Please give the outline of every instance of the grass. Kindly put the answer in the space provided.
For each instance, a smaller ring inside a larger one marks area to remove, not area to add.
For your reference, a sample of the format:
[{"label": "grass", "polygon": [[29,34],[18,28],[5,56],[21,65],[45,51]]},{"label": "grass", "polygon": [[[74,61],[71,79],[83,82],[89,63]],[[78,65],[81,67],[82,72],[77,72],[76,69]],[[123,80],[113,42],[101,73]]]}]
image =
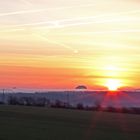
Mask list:
[{"label": "grass", "polygon": [[114,113],[100,112],[80,111],[76,110],[56,109],[34,107],[12,106],[6,106],[0,105],[0,140],[133,140],[140,140],[140,115]]}]

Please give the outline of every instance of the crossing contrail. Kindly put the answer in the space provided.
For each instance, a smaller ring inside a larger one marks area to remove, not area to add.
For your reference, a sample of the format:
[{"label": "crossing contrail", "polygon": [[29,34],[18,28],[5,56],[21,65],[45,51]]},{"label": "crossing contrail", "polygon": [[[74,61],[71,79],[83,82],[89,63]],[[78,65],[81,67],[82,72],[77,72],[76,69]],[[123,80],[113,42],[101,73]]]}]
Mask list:
[{"label": "crossing contrail", "polygon": [[[44,28],[47,29],[62,28],[74,26],[83,25],[97,23],[95,24],[109,23],[116,22],[114,23],[122,21],[124,22],[124,21],[128,22],[128,20],[122,19],[116,19],[114,20],[109,20],[97,21],[81,22],[74,23],[68,24],[60,24],[61,22],[56,21],[50,22],[52,21],[48,22],[40,22],[32,24],[25,24],[22,26],[11,26],[15,28],[4,29],[0,30],[0,32],[12,32],[25,30],[24,26],[25,27],[28,26],[32,26],[44,24],[46,23],[48,25],[41,27],[35,27],[32,29],[40,29]],[[97,34],[112,33],[119,33],[123,32],[121,33],[132,32],[140,32],[140,30],[138,29],[132,29],[124,30],[125,29],[121,30],[108,31],[104,31],[88,32],[80,32],[76,33],[78,32],[65,33],[61,33],[58,35],[76,35]],[[130,21],[132,22],[131,19]],[[21,27],[19,28],[16,27]],[[138,21],[137,22],[138,24]]]},{"label": "crossing contrail", "polygon": [[74,53],[78,53],[78,50],[71,47],[63,43],[61,43],[55,40],[54,42],[54,40],[52,41],[45,36],[46,35],[41,34],[33,33],[33,35],[37,36],[41,38],[42,38],[49,43],[57,45],[70,50]]},{"label": "crossing contrail", "polygon": [[[58,10],[69,9],[83,7],[90,7],[96,5],[94,4],[85,4],[87,5],[83,4],[85,5],[77,5],[73,6],[61,7],[55,8],[41,9],[36,10],[24,11],[18,11],[14,13],[10,13],[11,15],[24,14],[31,13],[35,13],[45,11],[54,10]],[[70,50],[74,52],[72,53],[78,53],[78,50],[75,49],[63,43],[58,42],[53,40],[54,41],[49,40],[44,34],[40,34],[32,32],[34,33],[32,34],[41,38],[46,39],[44,40],[50,43],[58,45]],[[34,5],[28,1],[24,0],[20,0],[23,2],[27,5],[32,6]],[[53,26],[58,27],[59,25],[59,24],[57,21],[55,22],[52,23],[52,21],[51,24],[53,24]],[[38,25],[41,23],[35,23]],[[13,29],[13,31],[16,31],[16,29]],[[47,22],[49,25],[50,23],[50,22]],[[30,27],[30,24],[26,25],[28,26],[29,25]],[[22,27],[21,30],[23,29]],[[7,16],[9,16],[8,14]],[[48,31],[49,33],[49,30]]]},{"label": "crossing contrail", "polygon": [[[7,30],[12,28],[16,28],[21,27],[19,28],[23,27],[22,28],[26,27],[30,27],[38,29],[44,28],[49,29],[62,28],[75,26],[84,25],[93,24],[97,24],[112,23],[122,22],[123,20],[123,23],[126,22],[128,23],[128,21],[130,21],[129,23],[133,22],[136,21],[134,22],[139,23],[140,21],[140,20],[135,20],[133,21],[132,19],[127,19],[123,18],[125,19],[115,19],[103,20],[99,21],[101,20],[97,21],[99,20],[94,21],[96,20],[91,21],[93,20],[89,21],[91,20],[87,21],[85,21],[81,20],[83,21],[75,20],[74,22],[74,20],[71,22],[61,22],[65,20],[61,20],[51,21],[42,22],[30,23],[24,24],[14,25],[5,27],[4,26],[2,30],[6,29]],[[38,25],[43,25],[42,27]]]},{"label": "crossing contrail", "polygon": [[95,5],[96,4],[88,4],[86,5],[81,5],[69,6],[65,7],[51,8],[38,9],[30,10],[26,10],[16,11],[12,12],[0,13],[0,17],[6,16],[17,15],[27,14],[34,13],[45,12],[46,11],[59,10],[68,9],[77,8],[84,7],[82,8],[87,7],[91,7]]},{"label": "crossing contrail", "polygon": [[105,14],[94,16],[85,17],[73,18],[66,19],[54,20],[47,21],[41,22],[30,23],[24,24],[20,24],[9,26],[5,26],[5,28],[13,28],[20,27],[33,26],[44,25],[49,27],[47,28],[61,28],[69,26],[72,26],[83,25],[87,24],[100,23],[114,22],[121,21],[125,21],[125,19],[111,19],[109,20],[95,21],[95,19],[99,18],[103,17],[101,18],[107,17],[120,15],[131,14],[140,13],[140,10],[134,10],[136,11],[121,12],[119,13]]}]

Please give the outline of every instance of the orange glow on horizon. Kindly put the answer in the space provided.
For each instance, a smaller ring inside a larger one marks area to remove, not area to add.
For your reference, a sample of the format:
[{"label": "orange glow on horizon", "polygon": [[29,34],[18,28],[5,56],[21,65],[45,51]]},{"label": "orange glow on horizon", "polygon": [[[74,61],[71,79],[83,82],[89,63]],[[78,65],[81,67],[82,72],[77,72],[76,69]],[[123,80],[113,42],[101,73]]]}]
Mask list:
[{"label": "orange glow on horizon", "polygon": [[0,4],[2,8],[0,8],[0,87],[13,87],[50,88],[61,88],[72,89],[81,84],[94,89],[102,88],[106,87],[110,90],[116,90],[121,87],[129,87],[140,88],[139,78],[140,80],[140,22],[140,2],[137,0],[110,0],[106,1],[102,0],[80,0],[76,1],[72,0],[55,0],[51,1],[47,0],[17,0],[13,1],[9,0],[0,0]]}]

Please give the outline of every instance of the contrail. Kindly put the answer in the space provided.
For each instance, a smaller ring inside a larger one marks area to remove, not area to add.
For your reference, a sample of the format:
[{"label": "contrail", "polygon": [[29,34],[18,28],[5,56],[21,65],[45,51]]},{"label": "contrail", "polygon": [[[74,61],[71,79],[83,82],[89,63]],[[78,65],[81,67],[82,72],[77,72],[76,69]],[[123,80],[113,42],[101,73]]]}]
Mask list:
[{"label": "contrail", "polygon": [[[44,11],[53,10],[69,9],[73,8],[86,7],[90,7],[96,4],[87,4],[85,5],[81,5],[71,6],[65,7],[53,8],[41,9],[33,10],[23,11],[19,11],[8,13],[4,13],[0,14],[0,16],[5,16],[16,15],[30,13],[35,13]],[[45,37],[47,36],[36,34],[34,32],[34,35],[38,36],[46,40],[47,42],[61,46],[67,49],[71,50],[75,53],[78,53],[78,50],[74,49],[71,47],[63,43],[62,43],[55,41],[50,41],[50,40]],[[13,32],[21,30],[25,30],[22,28],[18,29],[5,30],[7,31],[5,32]],[[59,24],[56,20],[55,22],[51,22],[51,24],[56,27],[57,26],[59,26]],[[29,26],[34,24],[26,24],[23,26]],[[43,23],[35,23],[35,25],[39,25]],[[32,6],[32,3],[28,2],[28,4]],[[49,24],[50,24],[50,22],[44,22]],[[24,27],[22,26],[18,26],[17,24],[17,27]],[[22,0],[25,2],[27,1]]]},{"label": "contrail", "polygon": [[126,22],[131,21],[132,23],[132,20],[130,19],[111,19],[109,20],[95,21],[96,20],[92,21],[93,20],[89,21],[83,21],[75,20],[75,23],[74,21],[73,19],[73,21],[74,23],[69,22],[71,23],[67,22],[68,23],[63,22],[64,20],[49,21],[43,22],[29,23],[25,24],[15,25],[11,26],[3,27],[4,28],[2,29],[7,28],[5,29],[10,28],[24,27],[33,26],[44,25],[44,27],[34,27],[37,28],[48,28],[46,29],[61,28],[75,26],[81,25],[94,24],[92,23],[97,24],[105,23],[122,22],[120,21]]},{"label": "contrail", "polygon": [[2,13],[0,13],[0,17],[6,16],[17,15],[26,14],[35,13],[47,11],[56,10],[70,9],[74,8],[87,7],[91,7],[95,5],[96,4],[86,4],[88,5],[83,5],[69,6],[65,7],[51,8],[40,9],[30,10],[24,10],[12,12]]},{"label": "contrail", "polygon": [[63,43],[57,42],[59,41],[53,41],[55,40],[51,41],[50,40],[45,37],[47,36],[45,36],[41,34],[41,35],[34,33],[32,34],[36,36],[37,36],[41,38],[42,38],[49,43],[57,45],[65,48],[70,50],[74,53],[78,53],[78,50],[75,49]]},{"label": "contrail", "polygon": [[[86,21],[89,20],[96,19],[100,17],[108,17],[117,15],[130,14],[139,13],[140,11],[140,10],[134,10],[136,11],[121,12],[119,13],[105,14],[94,16],[85,17],[75,18],[65,19],[50,21],[39,22],[33,23],[21,24],[10,26],[4,27],[7,28],[18,27],[31,26],[42,25],[49,24],[48,27],[49,28],[61,28],[69,26],[74,26],[87,24],[100,23],[114,22],[118,21],[122,21],[122,20],[124,21],[125,19],[118,20],[118,19],[107,20],[99,21]],[[73,23],[68,23],[70,22],[75,22]]]},{"label": "contrail", "polygon": [[[130,20],[126,19],[128,20],[122,19],[114,19],[110,20],[96,21],[83,22],[80,22],[68,24],[60,24],[60,22],[56,21],[40,22],[32,24],[33,23],[29,24],[25,24],[22,26],[19,25],[11,26],[15,28],[15,29],[10,29],[10,26],[9,29],[10,33],[13,30],[13,31],[20,30],[24,30],[24,28],[23,27],[30,26],[42,25],[46,24],[48,24],[43,27],[35,27],[32,29],[40,29],[44,28],[49,29],[62,28],[76,26],[81,25],[94,24],[92,23],[97,24],[110,23],[124,21],[122,22],[127,21],[127,22]],[[117,30],[115,31],[111,31],[101,32],[103,31],[95,32],[89,32],[73,33],[69,33],[67,34],[66,32],[66,35],[73,35],[73,34],[77,35],[82,34],[80,35],[85,34],[96,34],[94,33],[98,34],[109,33],[114,33],[112,32],[116,33],[119,32],[117,33],[122,32]],[[139,29],[130,29],[128,30],[123,30],[123,32],[139,32]],[[4,29],[3,28],[1,32],[8,32],[8,31],[7,27],[6,30]],[[22,27],[18,29],[17,27]],[[137,22],[138,24],[138,21]]]},{"label": "contrail", "polygon": [[116,33],[140,33],[140,29],[130,29],[126,30],[120,30],[106,31],[102,31],[88,32],[78,32],[64,33],[54,33],[55,35],[64,36],[78,35],[89,35],[102,34]]}]

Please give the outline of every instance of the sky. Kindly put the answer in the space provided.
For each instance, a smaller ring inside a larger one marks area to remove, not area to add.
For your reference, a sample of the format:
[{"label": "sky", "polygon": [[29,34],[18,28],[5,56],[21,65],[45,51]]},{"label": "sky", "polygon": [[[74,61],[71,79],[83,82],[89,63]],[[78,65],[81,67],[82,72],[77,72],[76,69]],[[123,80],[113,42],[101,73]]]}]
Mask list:
[{"label": "sky", "polygon": [[90,88],[95,89],[107,86],[112,83],[118,84],[118,87],[130,87],[139,88],[140,70],[140,0],[69,0],[5,0],[0,2],[0,88],[10,88],[14,87],[21,88],[30,88],[63,89],[71,89],[78,85],[85,85]]}]

